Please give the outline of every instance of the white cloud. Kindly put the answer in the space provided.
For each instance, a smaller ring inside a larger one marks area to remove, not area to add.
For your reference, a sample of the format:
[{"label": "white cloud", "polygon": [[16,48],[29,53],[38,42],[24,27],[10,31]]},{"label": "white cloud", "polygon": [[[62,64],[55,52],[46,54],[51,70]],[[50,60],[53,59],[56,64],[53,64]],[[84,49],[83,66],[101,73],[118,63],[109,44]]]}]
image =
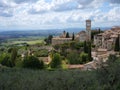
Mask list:
[{"label": "white cloud", "polygon": [[[99,25],[100,23],[108,23],[108,25],[111,25],[112,22],[117,22],[118,25],[120,22],[120,8],[119,6],[115,4],[113,6],[113,2],[109,0],[109,3],[110,1],[108,8],[111,8],[107,11],[101,10],[101,7],[105,9],[107,9],[102,6],[104,2],[104,0],[52,0],[48,2],[45,1],[47,0],[10,0],[12,1],[6,0],[1,0],[0,3],[0,26],[8,27],[27,28],[40,28],[45,27],[45,29],[48,25],[48,29],[50,27],[55,27],[60,28],[66,26],[70,27],[68,26],[80,27],[84,27],[84,23],[86,19],[92,19],[94,23],[92,24],[95,26]],[[109,5],[112,3],[112,6]],[[105,24],[103,24],[104,27]],[[114,2],[117,3],[119,2]]]}]

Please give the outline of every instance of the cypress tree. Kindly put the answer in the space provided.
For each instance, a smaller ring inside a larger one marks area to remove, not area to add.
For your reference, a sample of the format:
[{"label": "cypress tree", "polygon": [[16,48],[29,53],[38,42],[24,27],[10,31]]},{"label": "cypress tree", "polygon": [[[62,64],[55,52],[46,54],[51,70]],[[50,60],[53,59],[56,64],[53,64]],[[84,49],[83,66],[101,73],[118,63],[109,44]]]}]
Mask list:
[{"label": "cypress tree", "polygon": [[73,41],[75,38],[74,34],[73,32],[72,39]]},{"label": "cypress tree", "polygon": [[90,62],[92,60],[91,49],[91,42],[90,41],[86,42],[85,40],[84,45],[84,53],[87,53],[88,54],[88,58]]},{"label": "cypress tree", "polygon": [[67,31],[66,36],[66,38],[69,38],[69,33]]},{"label": "cypress tree", "polygon": [[101,33],[101,29],[99,27],[98,32]]},{"label": "cypress tree", "polygon": [[116,40],[115,45],[114,51],[119,51],[120,47],[119,46],[119,35]]},{"label": "cypress tree", "polygon": [[15,61],[17,57],[17,49],[15,48],[13,48],[11,54],[11,58],[12,66],[15,66]]},{"label": "cypress tree", "polygon": [[88,42],[84,41],[84,53],[88,53],[88,50],[87,43]]},{"label": "cypress tree", "polygon": [[88,57],[89,61],[92,61],[91,48],[91,42],[89,40],[88,45]]}]

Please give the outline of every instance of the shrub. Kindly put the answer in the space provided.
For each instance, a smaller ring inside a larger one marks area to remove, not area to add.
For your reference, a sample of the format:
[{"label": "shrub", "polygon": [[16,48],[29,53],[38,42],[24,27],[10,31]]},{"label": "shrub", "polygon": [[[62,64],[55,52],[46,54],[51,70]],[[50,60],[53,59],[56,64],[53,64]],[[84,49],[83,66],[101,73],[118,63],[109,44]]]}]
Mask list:
[{"label": "shrub", "polygon": [[11,54],[11,58],[12,66],[15,66],[15,62],[17,57],[17,50],[18,52],[17,48],[12,48]]},{"label": "shrub", "polygon": [[35,53],[35,56],[38,57],[47,57],[49,53],[48,50],[44,49],[42,50],[41,50]]},{"label": "shrub", "polygon": [[67,55],[68,62],[71,64],[80,64],[80,61],[79,54],[75,53],[76,52],[71,52],[71,53]]},{"label": "shrub", "polygon": [[23,67],[25,68],[38,69],[43,69],[44,68],[44,64],[42,60],[39,61],[39,59],[33,56],[30,56],[26,57],[23,61]]},{"label": "shrub", "polygon": [[114,52],[115,51],[120,51],[119,42],[119,36],[118,36],[115,42]]},{"label": "shrub", "polygon": [[12,67],[12,63],[10,59],[10,55],[9,55],[5,53],[1,55],[0,58],[0,63],[5,66],[10,67]]},{"label": "shrub", "polygon": [[88,54],[84,53],[82,53],[80,54],[81,62],[80,63],[82,64],[87,62],[88,60]]},{"label": "shrub", "polygon": [[52,60],[50,64],[51,68],[60,68],[61,66],[61,59],[60,54],[56,53],[53,55],[53,56]]}]

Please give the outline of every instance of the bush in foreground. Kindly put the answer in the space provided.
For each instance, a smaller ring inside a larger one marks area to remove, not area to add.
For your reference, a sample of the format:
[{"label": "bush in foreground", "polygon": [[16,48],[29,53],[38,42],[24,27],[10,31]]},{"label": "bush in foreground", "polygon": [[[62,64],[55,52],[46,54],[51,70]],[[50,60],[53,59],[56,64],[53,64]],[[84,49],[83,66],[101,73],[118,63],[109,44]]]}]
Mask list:
[{"label": "bush in foreground", "polygon": [[110,57],[108,61],[105,66],[103,65],[100,69],[91,71],[80,71],[79,69],[77,70],[57,70],[53,71],[41,70],[15,69],[16,68],[8,69],[0,68],[0,90],[120,90],[120,58],[112,57],[114,56]]},{"label": "bush in foreground", "polygon": [[30,56],[26,57],[23,61],[23,67],[25,68],[38,69],[43,69],[44,68],[44,64],[42,60],[39,61],[39,59],[33,56]]}]

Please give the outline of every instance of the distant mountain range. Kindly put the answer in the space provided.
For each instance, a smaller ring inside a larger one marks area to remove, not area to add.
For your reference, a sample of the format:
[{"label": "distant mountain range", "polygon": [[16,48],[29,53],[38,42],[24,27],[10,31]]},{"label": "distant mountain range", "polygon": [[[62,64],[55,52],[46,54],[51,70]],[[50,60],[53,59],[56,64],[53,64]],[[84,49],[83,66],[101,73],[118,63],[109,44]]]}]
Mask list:
[{"label": "distant mountain range", "polygon": [[[39,30],[12,30],[8,31],[10,30],[4,30],[6,31],[2,30],[0,32],[0,40],[4,40],[10,38],[18,38],[22,37],[35,36],[39,36],[44,37],[42,36],[47,37],[48,35],[52,35],[55,36],[59,35],[64,31],[71,33],[74,33],[72,32],[77,33],[81,31],[81,30],[85,30],[85,28],[66,28],[64,29],[53,29]],[[101,28],[101,30],[107,30],[111,28],[108,27],[103,27],[105,28]],[[92,28],[92,30],[96,30],[98,28]]]},{"label": "distant mountain range", "polygon": [[[0,30],[0,34],[2,32],[7,32],[5,31],[10,32],[14,32],[12,31],[17,32],[15,31],[19,32],[23,31],[22,32],[24,31],[25,32],[32,32],[30,31],[34,32],[32,31],[37,32],[35,31],[39,32],[37,31],[45,32],[50,31],[48,32],[53,31],[55,32],[56,30],[57,32],[60,31],[60,32],[66,30],[64,31],[71,32],[78,32],[82,30],[85,30],[85,28],[64,28],[62,29],[46,29],[32,30],[26,30],[28,29],[24,30]],[[110,27],[101,27],[100,26],[101,30],[104,30],[112,28]],[[92,29],[94,30],[98,28],[100,27],[97,27],[93,27]]]}]

